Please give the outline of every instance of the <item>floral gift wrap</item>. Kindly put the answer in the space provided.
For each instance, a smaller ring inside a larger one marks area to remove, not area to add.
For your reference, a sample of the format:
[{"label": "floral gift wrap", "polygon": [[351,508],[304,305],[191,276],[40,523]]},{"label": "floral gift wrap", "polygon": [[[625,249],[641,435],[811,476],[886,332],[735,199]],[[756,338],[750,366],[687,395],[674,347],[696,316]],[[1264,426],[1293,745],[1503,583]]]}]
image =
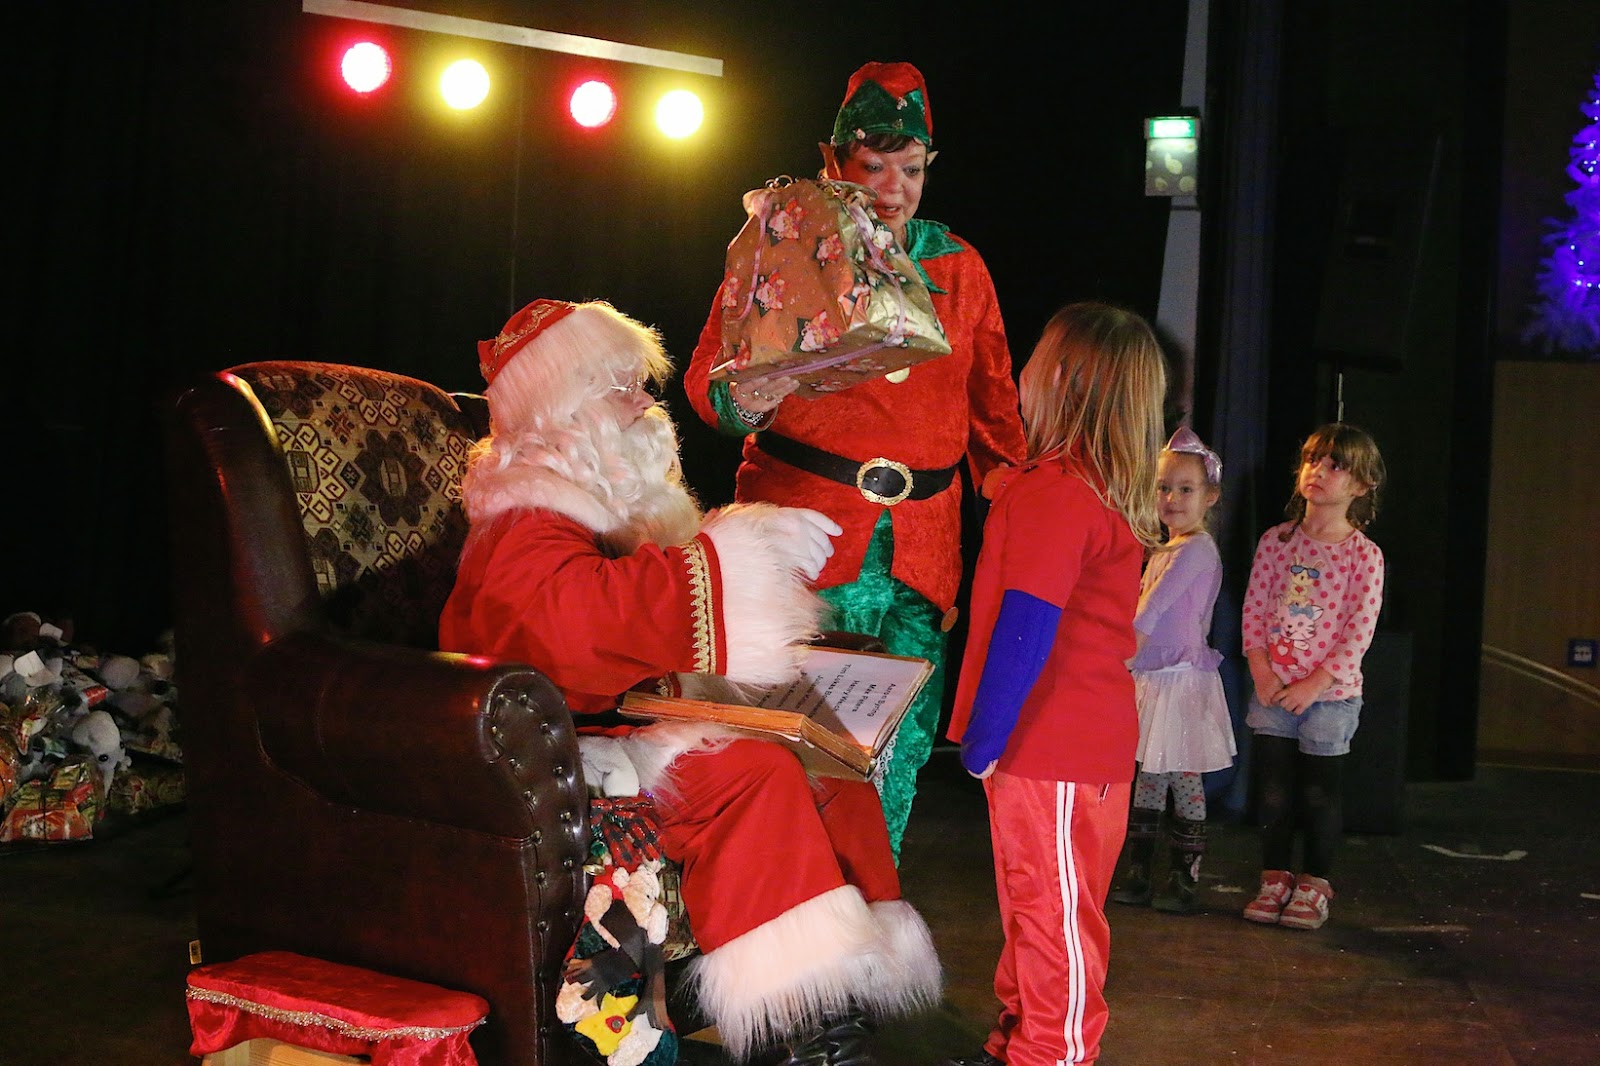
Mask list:
[{"label": "floral gift wrap", "polygon": [[720,293],[722,357],[710,372],[711,379],[752,383],[778,376],[794,377],[802,383],[795,395],[811,398],[906,368],[951,351],[925,285],[888,228],[870,212],[874,194],[863,186],[839,181],[779,178],[743,197],[749,219],[727,249],[725,279]]}]

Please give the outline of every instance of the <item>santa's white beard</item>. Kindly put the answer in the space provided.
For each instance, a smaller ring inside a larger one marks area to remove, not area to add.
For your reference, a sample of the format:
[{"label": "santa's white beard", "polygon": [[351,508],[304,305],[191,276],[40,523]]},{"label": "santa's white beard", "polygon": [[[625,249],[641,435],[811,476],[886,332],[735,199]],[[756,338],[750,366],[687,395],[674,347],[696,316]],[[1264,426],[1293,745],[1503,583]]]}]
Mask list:
[{"label": "santa's white beard", "polygon": [[522,432],[496,434],[474,455],[463,483],[463,503],[474,528],[483,528],[498,515],[517,509],[541,509],[563,514],[596,533],[609,550],[619,555],[630,554],[645,542],[669,546],[686,543],[698,533],[702,517],[697,504],[683,483],[674,428],[664,408],[654,407],[628,426],[620,426],[608,410],[594,404],[550,426],[541,420]]},{"label": "santa's white beard", "polygon": [[665,410],[658,404],[616,436],[614,450],[602,451],[601,460],[619,508],[620,527],[603,535],[601,540],[619,554],[630,554],[644,542],[665,546],[685,544],[697,534],[703,515],[683,481],[675,429]]}]

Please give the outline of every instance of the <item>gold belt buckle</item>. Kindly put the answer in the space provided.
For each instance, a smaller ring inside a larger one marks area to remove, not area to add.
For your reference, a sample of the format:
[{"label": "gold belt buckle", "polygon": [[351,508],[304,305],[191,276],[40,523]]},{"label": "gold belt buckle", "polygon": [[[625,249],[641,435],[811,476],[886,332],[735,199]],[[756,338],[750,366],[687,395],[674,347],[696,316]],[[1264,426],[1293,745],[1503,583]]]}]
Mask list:
[{"label": "gold belt buckle", "polygon": [[[869,501],[884,506],[893,506],[905,500],[910,496],[913,486],[913,477],[911,469],[904,464],[881,457],[877,457],[861,464],[858,468],[855,485],[862,496]],[[872,470],[881,467],[888,468],[900,474],[903,480],[903,489],[893,496],[886,496],[865,487],[865,479]]]}]

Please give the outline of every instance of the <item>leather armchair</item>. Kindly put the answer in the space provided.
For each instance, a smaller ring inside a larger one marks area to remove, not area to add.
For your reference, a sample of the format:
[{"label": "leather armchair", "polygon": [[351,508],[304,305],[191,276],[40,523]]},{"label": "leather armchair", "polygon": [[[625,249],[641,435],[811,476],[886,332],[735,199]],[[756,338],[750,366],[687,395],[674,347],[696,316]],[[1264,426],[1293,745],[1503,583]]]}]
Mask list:
[{"label": "leather armchair", "polygon": [[166,412],[178,665],[199,929],[207,962],[267,949],[284,949],[481,994],[492,1009],[471,1042],[484,1063],[564,1063],[580,1057],[552,1014],[560,966],[580,920],[588,839],[587,806],[572,721],[558,691],[533,668],[435,651],[435,627],[467,529],[457,499],[468,447],[485,430],[481,398],[453,397],[424,382],[374,370],[306,362],[251,363],[201,380],[177,396]]}]

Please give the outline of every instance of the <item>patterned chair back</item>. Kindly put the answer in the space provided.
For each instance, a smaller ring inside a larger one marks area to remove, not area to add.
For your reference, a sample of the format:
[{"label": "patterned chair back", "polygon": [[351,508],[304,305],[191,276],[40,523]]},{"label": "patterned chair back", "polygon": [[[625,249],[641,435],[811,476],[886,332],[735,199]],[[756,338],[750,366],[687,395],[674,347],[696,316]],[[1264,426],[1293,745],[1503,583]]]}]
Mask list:
[{"label": "patterned chair back", "polygon": [[316,580],[330,622],[340,631],[359,638],[436,649],[438,618],[451,589],[468,528],[460,503],[460,487],[471,447],[484,430],[447,393],[423,381],[379,370],[312,362],[275,361],[245,364],[230,371],[249,385],[270,420],[290,472]]}]

